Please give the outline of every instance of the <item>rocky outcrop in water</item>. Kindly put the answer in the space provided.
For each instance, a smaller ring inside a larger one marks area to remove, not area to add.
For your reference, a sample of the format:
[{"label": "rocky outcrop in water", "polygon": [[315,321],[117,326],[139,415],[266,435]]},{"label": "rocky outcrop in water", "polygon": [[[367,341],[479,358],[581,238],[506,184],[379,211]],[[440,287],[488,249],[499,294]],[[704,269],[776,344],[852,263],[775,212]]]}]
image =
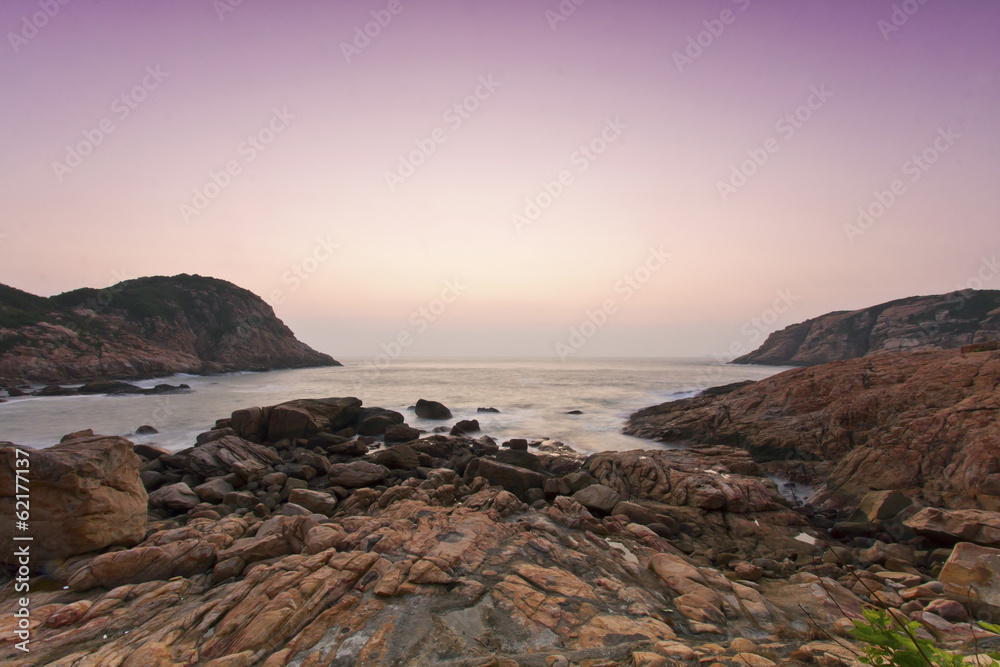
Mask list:
[{"label": "rocky outcrop in water", "polygon": [[956,348],[966,345],[1000,340],[1000,290],[966,290],[942,295],[905,298],[871,307],[848,312],[835,312],[792,325],[770,335],[760,348],[733,361],[739,364],[792,365],[809,366],[880,353],[922,348],[931,349]]},{"label": "rocky outcrop in water", "polygon": [[[729,664],[758,666],[853,663],[851,641],[843,636],[868,602],[896,605],[951,647],[986,646],[1000,638],[972,627],[958,614],[970,589],[960,583],[974,580],[977,610],[989,612],[999,597],[995,581],[975,568],[999,550],[947,549],[933,537],[886,535],[871,521],[868,535],[836,540],[814,524],[832,520],[829,512],[792,507],[746,451],[721,445],[696,450],[608,452],[585,458],[559,442],[538,441],[501,448],[487,436],[431,435],[391,446],[353,432],[379,411],[365,409],[357,398],[334,398],[239,410],[199,437],[197,446],[172,454],[137,445],[142,463],[128,475],[149,490],[146,527],[139,543],[76,553],[56,562],[36,564],[48,577],[31,579],[31,654],[20,653],[9,640],[17,598],[7,586],[0,595],[0,660],[9,665],[114,666],[200,664],[212,667],[310,665],[572,666]],[[871,515],[893,522],[908,503],[887,495],[862,504]]]},{"label": "rocky outcrop in water", "polygon": [[0,284],[0,385],[15,387],[28,383],[62,383],[159,377],[180,373],[196,374],[235,371],[339,365],[335,360],[297,340],[291,331],[276,317],[271,307],[254,294],[225,281],[200,276],[180,275],[172,277],[150,277],[126,281],[102,290],[81,289],[44,299]]}]

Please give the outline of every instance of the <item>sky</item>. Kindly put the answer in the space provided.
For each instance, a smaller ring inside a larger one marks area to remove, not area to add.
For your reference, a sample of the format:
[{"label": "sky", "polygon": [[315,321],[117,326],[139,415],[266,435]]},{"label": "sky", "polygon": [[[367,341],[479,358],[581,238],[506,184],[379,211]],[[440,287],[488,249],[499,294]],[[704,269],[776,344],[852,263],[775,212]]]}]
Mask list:
[{"label": "sky", "polygon": [[720,360],[755,349],[769,332],[819,314],[963,287],[1000,289],[1000,187],[1000,4],[992,0],[725,0],[692,2],[585,0],[382,0],[340,2],[253,0],[3,0],[0,17],[0,282],[43,296],[148,275],[200,274],[228,280],[261,295],[304,342],[335,357],[536,356],[559,358],[626,356],[713,356]]}]

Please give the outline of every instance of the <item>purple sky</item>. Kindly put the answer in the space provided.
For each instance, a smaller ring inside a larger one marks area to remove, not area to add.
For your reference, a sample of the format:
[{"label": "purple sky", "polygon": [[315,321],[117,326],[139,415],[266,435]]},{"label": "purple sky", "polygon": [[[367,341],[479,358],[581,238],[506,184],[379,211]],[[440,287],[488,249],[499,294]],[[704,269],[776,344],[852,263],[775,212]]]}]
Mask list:
[{"label": "purple sky", "polygon": [[[371,356],[402,334],[410,340],[405,356],[647,356],[720,355],[757,346],[763,333],[825,312],[969,286],[999,289],[1000,213],[1000,3],[985,0],[676,2],[589,0],[563,18],[558,1],[478,0],[340,2],[89,0],[4,0],[0,19],[0,281],[43,296],[143,275],[195,273],[227,279],[260,294],[306,342],[337,357]],[[344,49],[366,25],[376,36]]]}]

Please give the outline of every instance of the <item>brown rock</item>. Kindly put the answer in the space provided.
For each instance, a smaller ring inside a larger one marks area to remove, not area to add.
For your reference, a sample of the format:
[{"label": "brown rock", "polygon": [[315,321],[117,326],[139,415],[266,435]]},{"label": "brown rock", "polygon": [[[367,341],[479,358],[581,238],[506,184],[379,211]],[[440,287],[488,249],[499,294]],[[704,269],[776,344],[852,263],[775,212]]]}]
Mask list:
[{"label": "brown rock", "polygon": [[341,464],[335,464],[331,466],[328,475],[328,482],[330,486],[338,486],[348,489],[353,489],[372,485],[382,480],[389,474],[389,470],[384,466],[364,461],[356,461],[351,463]]},{"label": "brown rock", "polygon": [[904,522],[905,525],[921,535],[956,542],[971,542],[985,546],[1000,546],[1000,513],[975,510],[964,510],[950,511],[938,508],[926,508]]},{"label": "brown rock", "polygon": [[[13,544],[16,510],[16,495],[28,493],[23,483],[21,490],[16,487],[15,471],[26,471],[26,488],[30,490],[30,530],[34,540],[31,547],[32,564],[40,568],[46,560],[61,559],[113,545],[132,546],[145,536],[147,495],[139,477],[140,458],[132,452],[132,443],[121,437],[84,436],[49,448],[40,450],[10,446],[0,446],[0,460],[6,469],[0,476],[0,513],[9,519],[0,523],[0,544]],[[3,563],[11,563],[13,549],[6,549],[0,559]]]}]

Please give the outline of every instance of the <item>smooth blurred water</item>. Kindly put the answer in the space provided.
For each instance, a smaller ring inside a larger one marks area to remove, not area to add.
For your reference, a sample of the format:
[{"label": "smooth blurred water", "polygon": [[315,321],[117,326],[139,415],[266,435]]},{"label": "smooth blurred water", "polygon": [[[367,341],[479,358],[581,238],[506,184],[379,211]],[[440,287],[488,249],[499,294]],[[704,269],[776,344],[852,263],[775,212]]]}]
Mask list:
[{"label": "smooth blurred water", "polygon": [[[11,399],[0,406],[0,439],[30,446],[54,445],[63,434],[88,428],[105,435],[124,435],[136,442],[153,443],[174,450],[194,444],[195,436],[238,408],[276,404],[290,399],[356,396],[367,406],[380,406],[402,412],[411,426],[427,430],[463,419],[478,418],[484,433],[503,440],[514,437],[558,439],[585,453],[659,446],[619,433],[627,417],[637,409],[691,395],[703,388],[748,379],[760,379],[784,370],[771,366],[726,366],[703,359],[578,359],[565,361],[539,359],[464,360],[458,359],[397,360],[379,370],[366,360],[347,360],[344,367],[232,374],[208,377],[183,376],[134,383],[149,387],[158,382],[187,383],[193,388],[189,393],[152,396],[83,396]],[[450,408],[454,417],[444,423],[418,419],[408,408],[421,398],[440,401]],[[161,433],[147,436],[130,436],[142,424],[154,425]],[[477,407],[496,407],[501,413],[477,413]],[[582,415],[566,415],[570,410],[581,410]]]}]

